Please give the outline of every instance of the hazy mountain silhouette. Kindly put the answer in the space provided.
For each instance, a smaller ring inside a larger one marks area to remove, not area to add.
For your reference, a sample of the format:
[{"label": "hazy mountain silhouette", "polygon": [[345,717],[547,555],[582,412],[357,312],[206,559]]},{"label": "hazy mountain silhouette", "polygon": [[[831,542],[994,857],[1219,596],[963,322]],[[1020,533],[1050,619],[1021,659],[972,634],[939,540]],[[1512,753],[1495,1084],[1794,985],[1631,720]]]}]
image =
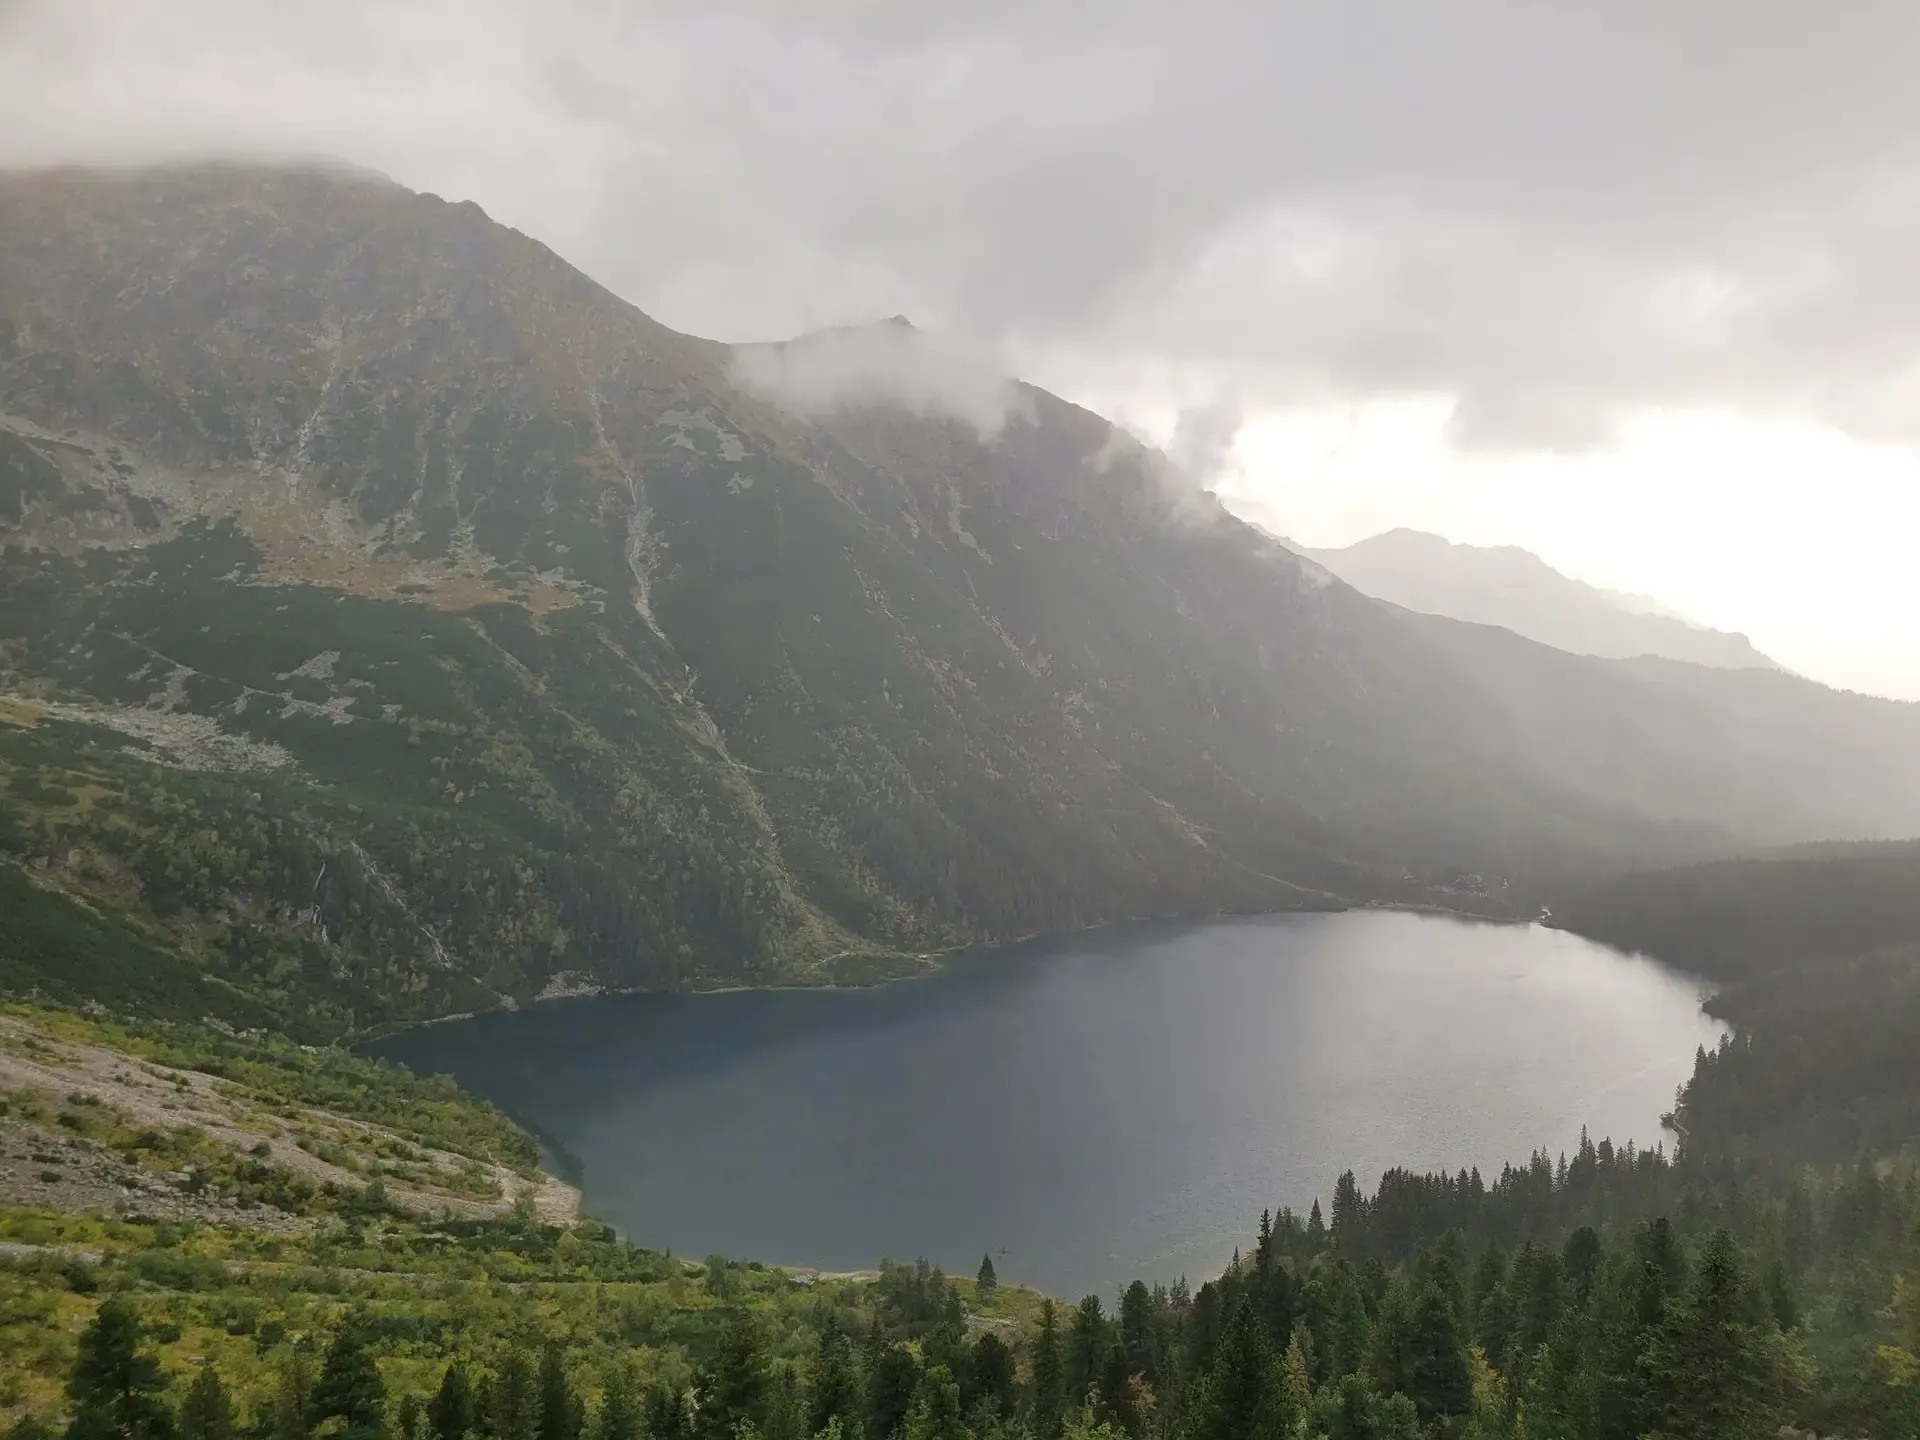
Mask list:
[{"label": "hazy mountain silhouette", "polygon": [[1599,588],[1567,577],[1524,548],[1468,546],[1412,529],[1394,529],[1342,549],[1302,549],[1365,594],[1420,612],[1496,626],[1572,653],[1621,659],[1650,655],[1728,669],[1779,668],[1742,635],[1696,626],[1649,598]]}]

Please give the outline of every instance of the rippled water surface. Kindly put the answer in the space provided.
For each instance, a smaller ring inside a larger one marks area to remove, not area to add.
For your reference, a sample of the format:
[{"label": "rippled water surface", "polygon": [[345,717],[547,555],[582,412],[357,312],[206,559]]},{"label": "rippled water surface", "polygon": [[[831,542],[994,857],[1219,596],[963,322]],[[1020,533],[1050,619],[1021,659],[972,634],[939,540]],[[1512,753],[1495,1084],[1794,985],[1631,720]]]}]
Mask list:
[{"label": "rippled water surface", "polygon": [[1582,1130],[1652,1144],[1697,1046],[1716,1037],[1693,980],[1564,933],[1383,911],[1099,931],[961,959],[933,978],[874,989],[578,999],[423,1029],[384,1043],[381,1052],[425,1070],[450,1072],[540,1132],[580,1169],[587,1207],[645,1245],[841,1270],[921,1255],[969,1274],[990,1250],[1001,1275],[1066,1295],[1217,1270],[1266,1206],[1304,1208],[1350,1165],[1368,1187],[1386,1166],[1497,1169],[1539,1147],[1572,1148]]}]

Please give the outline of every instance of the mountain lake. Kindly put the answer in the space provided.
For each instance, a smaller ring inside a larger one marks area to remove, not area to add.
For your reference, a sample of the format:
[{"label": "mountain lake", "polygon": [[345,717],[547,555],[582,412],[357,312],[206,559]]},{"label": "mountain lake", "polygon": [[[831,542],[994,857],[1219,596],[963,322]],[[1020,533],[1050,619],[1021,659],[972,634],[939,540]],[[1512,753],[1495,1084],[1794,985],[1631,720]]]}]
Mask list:
[{"label": "mountain lake", "polygon": [[1701,1009],[1702,984],[1652,962],[1548,928],[1375,910],[1103,929],[958,957],[929,977],[873,988],[583,997],[419,1028],[372,1047],[423,1072],[450,1073],[540,1135],[560,1169],[583,1186],[585,1208],[643,1246],[839,1271],[922,1257],[969,1276],[989,1252],[1000,1276],[1065,1296],[1112,1292],[1131,1278],[1200,1280],[1250,1244],[1262,1208],[1327,1206],[1337,1175],[1350,1167],[1368,1192],[1385,1168],[1480,1169],[1488,1182],[1536,1149],[1573,1151],[1582,1133],[1653,1146],[1697,1049],[1722,1031]]}]

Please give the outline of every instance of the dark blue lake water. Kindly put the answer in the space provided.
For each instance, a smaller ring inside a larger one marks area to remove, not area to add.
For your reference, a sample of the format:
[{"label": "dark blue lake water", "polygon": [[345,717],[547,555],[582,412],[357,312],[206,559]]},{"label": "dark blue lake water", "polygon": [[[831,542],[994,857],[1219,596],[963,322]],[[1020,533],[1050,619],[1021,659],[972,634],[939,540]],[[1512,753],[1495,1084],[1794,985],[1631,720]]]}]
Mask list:
[{"label": "dark blue lake water", "polygon": [[1386,1166],[1497,1170],[1540,1146],[1572,1149],[1581,1130],[1651,1145],[1699,1046],[1720,1032],[1700,1011],[1698,982],[1562,932],[1385,911],[1105,930],[960,959],[931,978],[874,989],[575,999],[408,1032],[378,1048],[420,1070],[451,1073],[542,1134],[579,1165],[586,1206],[643,1245],[838,1270],[921,1256],[969,1274],[990,1250],[1001,1276],[1072,1296],[1127,1281],[1212,1274],[1249,1236],[1262,1207],[1306,1207],[1351,1166],[1367,1188]]}]

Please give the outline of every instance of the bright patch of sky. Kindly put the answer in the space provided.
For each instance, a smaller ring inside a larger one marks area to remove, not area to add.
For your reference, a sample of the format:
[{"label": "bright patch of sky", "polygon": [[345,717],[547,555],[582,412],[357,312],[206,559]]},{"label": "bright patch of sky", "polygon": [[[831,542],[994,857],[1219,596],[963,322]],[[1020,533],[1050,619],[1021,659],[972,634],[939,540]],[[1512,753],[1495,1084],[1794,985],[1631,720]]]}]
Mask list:
[{"label": "bright patch of sky", "polygon": [[1648,413],[1626,423],[1615,445],[1580,455],[1464,456],[1445,441],[1450,405],[1437,400],[1257,415],[1239,433],[1232,464],[1218,479],[1222,499],[1243,516],[1312,546],[1342,546],[1394,526],[1428,530],[1466,544],[1520,544],[1577,580],[1656,598],[1696,622],[1748,634],[1758,648],[1788,667],[1836,686],[1920,699],[1920,459],[1906,448],[1864,444],[1804,422],[1767,424],[1709,412]]}]

